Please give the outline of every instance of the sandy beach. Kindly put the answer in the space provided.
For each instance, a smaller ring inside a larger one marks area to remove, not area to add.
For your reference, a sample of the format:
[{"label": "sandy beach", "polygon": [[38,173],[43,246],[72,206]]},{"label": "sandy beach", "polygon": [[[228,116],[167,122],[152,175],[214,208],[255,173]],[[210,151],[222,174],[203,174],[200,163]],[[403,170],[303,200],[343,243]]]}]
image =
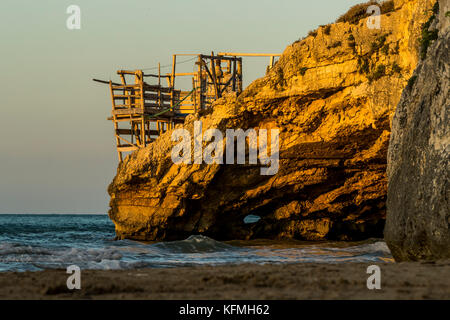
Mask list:
[{"label": "sandy beach", "polygon": [[10,272],[0,273],[0,299],[193,299],[342,299],[450,299],[450,261],[376,264],[381,267],[381,290],[368,290],[366,284],[368,263],[322,264],[263,265],[244,265],[209,267],[194,267],[106,271],[102,270],[86,270],[81,273],[81,290],[69,291],[66,286],[67,275],[64,270],[50,270],[35,272]]}]

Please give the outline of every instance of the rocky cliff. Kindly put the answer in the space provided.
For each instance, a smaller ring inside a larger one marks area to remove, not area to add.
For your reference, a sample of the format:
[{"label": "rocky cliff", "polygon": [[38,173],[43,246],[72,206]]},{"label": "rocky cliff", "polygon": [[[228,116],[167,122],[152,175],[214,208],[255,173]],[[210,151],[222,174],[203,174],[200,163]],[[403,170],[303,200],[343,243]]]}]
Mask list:
[{"label": "rocky cliff", "polygon": [[387,210],[388,209],[385,237],[388,245],[397,261],[450,258],[450,204],[449,200],[450,190],[449,186],[450,158],[450,121],[449,117],[450,103],[450,1],[440,0],[439,9],[426,25],[423,31],[423,39],[429,43],[424,43],[422,54],[423,60],[419,65],[407,87],[404,91],[393,120],[392,131],[388,155],[388,176],[389,180]]},{"label": "rocky cliff", "polygon": [[[111,198],[109,215],[115,224],[117,237],[147,240],[168,240],[184,238],[191,234],[203,234],[217,239],[290,238],[311,240],[330,239],[359,239],[382,235],[384,224],[387,187],[386,170],[386,157],[390,132],[390,121],[402,91],[418,62],[418,41],[422,26],[429,18],[434,0],[394,0],[383,12],[380,29],[368,29],[366,17],[350,12],[336,23],[321,27],[286,48],[281,58],[265,77],[255,81],[238,97],[230,95],[218,100],[210,110],[187,117],[184,127],[192,133],[194,121],[201,119],[204,131],[210,128],[217,128],[223,132],[228,128],[280,128],[279,172],[272,176],[262,176],[257,165],[224,165],[212,164],[174,165],[171,159],[171,151],[176,142],[171,141],[171,131],[164,134],[146,148],[135,152],[124,160],[109,188]],[[243,218],[250,214],[262,217],[257,223],[244,224]]]}]

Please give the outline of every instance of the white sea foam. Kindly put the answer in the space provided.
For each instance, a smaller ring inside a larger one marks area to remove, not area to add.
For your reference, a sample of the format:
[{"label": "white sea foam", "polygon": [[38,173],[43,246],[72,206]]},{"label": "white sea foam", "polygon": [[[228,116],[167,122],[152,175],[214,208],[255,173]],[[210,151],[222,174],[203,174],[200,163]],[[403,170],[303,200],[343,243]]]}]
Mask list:
[{"label": "white sea foam", "polygon": [[73,263],[83,269],[131,269],[147,267],[169,267],[203,265],[215,265],[249,263],[261,264],[272,263],[306,263],[310,262],[327,263],[392,261],[389,249],[383,241],[374,239],[368,241],[351,243],[340,242],[318,243],[286,243],[285,245],[268,241],[261,245],[244,242],[232,245],[199,235],[193,235],[184,240],[146,244],[128,240],[112,241],[114,234],[114,227],[107,217],[54,216],[34,217],[24,215],[19,217],[0,217],[0,271],[16,270],[21,271],[54,268],[65,268]]}]

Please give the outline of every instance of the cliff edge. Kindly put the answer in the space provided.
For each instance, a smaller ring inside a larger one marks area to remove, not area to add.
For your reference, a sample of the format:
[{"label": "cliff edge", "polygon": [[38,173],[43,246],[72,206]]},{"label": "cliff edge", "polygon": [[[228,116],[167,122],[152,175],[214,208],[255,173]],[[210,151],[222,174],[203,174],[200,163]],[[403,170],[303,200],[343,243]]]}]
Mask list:
[{"label": "cliff edge", "polygon": [[450,121],[449,117],[450,105],[450,0],[439,0],[439,9],[424,27],[424,40],[427,36],[430,40],[435,39],[427,49],[424,45],[422,55],[424,59],[419,65],[407,87],[404,91],[393,120],[393,126],[388,155],[388,176],[389,180],[387,208],[388,212],[385,233],[385,239],[396,261],[411,260],[430,260],[450,258],[450,204],[449,200],[450,190],[449,186],[450,158]]},{"label": "cliff edge", "polygon": [[[109,216],[115,224],[117,237],[144,240],[168,240],[181,239],[193,234],[203,234],[216,239],[291,238],[309,240],[333,239],[348,240],[382,236],[385,220],[387,187],[386,168],[386,157],[390,133],[390,122],[402,92],[418,63],[421,26],[429,19],[434,0],[394,0],[384,6],[380,29],[367,28],[367,16],[357,16],[369,6],[363,5],[345,15],[336,23],[320,27],[307,37],[288,46],[279,60],[266,76],[255,81],[239,96],[228,95],[216,102],[211,109],[187,117],[183,127],[193,133],[194,121],[202,121],[203,129],[216,128],[223,132],[227,129],[276,128],[280,129],[279,170],[274,176],[262,176],[258,165],[172,164],[171,151],[176,143],[171,141],[172,130],[165,133],[147,147],[131,154],[119,165],[117,173],[108,190],[111,196]],[[243,218],[250,214],[262,217],[257,223],[245,224]]]}]

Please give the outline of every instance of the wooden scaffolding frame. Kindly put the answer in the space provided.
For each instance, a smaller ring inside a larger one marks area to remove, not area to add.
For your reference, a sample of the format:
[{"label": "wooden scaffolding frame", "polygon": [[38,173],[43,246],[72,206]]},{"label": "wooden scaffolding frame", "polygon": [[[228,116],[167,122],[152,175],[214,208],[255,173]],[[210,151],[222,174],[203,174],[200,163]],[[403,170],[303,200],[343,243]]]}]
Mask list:
[{"label": "wooden scaffolding frame", "polygon": [[[211,55],[197,54],[174,54],[172,58],[172,68],[171,73],[161,74],[161,67],[158,63],[158,74],[146,74],[141,70],[117,70],[121,83],[92,79],[95,81],[109,85],[112,106],[111,115],[108,119],[113,122],[119,162],[123,161],[124,154],[146,146],[164,132],[172,128],[178,123],[182,123],[187,115],[211,107],[213,102],[228,93],[234,93],[238,95],[243,91],[242,70],[242,56],[267,56],[271,58],[269,68],[274,65],[274,58],[281,55],[277,54],[219,53],[215,56],[213,51]],[[186,73],[176,73],[177,56],[192,56],[195,61],[195,71]],[[192,77],[192,91],[177,90],[175,86],[177,77]],[[161,82],[164,77],[167,81],[167,86],[162,86]],[[157,80],[157,83],[149,84],[147,79]]]}]

